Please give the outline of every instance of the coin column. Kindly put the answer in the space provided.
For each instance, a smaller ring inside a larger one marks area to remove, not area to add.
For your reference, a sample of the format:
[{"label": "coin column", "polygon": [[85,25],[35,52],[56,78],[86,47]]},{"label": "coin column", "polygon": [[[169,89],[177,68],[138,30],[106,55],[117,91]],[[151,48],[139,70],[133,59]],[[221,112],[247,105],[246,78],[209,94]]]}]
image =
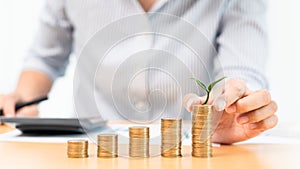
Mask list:
[{"label": "coin column", "polygon": [[195,105],[194,107],[193,105],[192,120],[192,156],[197,157],[207,158],[212,157],[212,106],[208,105]]},{"label": "coin column", "polygon": [[162,137],[161,144],[161,156],[166,157],[181,157],[181,132],[182,120],[180,119],[161,119],[161,133]]},{"label": "coin column", "polygon": [[66,143],[68,144],[67,147],[67,154],[69,158],[87,158],[88,156],[88,141],[86,140],[70,140]]},{"label": "coin column", "polygon": [[149,127],[130,127],[129,130],[130,143],[129,144],[129,156],[132,157],[136,157],[145,158],[149,157]]},{"label": "coin column", "polygon": [[118,157],[118,135],[116,134],[99,134],[98,137],[98,148],[97,155],[98,157],[109,158],[113,158]]}]

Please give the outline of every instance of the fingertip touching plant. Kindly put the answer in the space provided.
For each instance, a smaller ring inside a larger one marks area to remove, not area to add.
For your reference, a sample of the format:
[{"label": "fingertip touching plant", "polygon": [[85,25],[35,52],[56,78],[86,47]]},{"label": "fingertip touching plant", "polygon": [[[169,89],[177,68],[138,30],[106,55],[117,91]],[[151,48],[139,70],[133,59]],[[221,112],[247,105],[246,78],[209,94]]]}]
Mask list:
[{"label": "fingertip touching plant", "polygon": [[204,90],[205,90],[206,94],[207,94],[206,99],[204,103],[202,103],[202,105],[206,105],[209,100],[210,94],[213,88],[216,84],[220,82],[226,78],[228,77],[225,76],[213,82],[207,87],[206,86],[204,83],[199,80],[195,78],[190,78],[190,79],[195,81],[198,85],[199,86]]}]

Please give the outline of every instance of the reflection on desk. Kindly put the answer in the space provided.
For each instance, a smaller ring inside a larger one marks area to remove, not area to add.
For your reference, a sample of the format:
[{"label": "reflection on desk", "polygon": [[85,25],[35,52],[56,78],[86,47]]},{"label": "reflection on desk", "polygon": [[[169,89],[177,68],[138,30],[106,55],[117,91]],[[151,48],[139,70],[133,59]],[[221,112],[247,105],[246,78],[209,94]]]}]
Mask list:
[{"label": "reflection on desk", "polygon": [[[183,158],[165,158],[158,156],[145,159],[135,159],[124,157],[109,159],[97,158],[97,146],[94,144],[90,144],[89,151],[90,157],[85,159],[73,159],[67,158],[66,143],[59,143],[7,142],[0,139],[0,168],[7,169],[37,169],[70,168],[74,169],[81,168],[103,168],[107,169],[112,168],[118,168],[123,169],[130,168],[137,169],[146,168],[144,169],[153,168],[157,169],[164,168],[179,169],[181,168],[188,169],[192,168],[197,169],[248,169],[280,169],[284,168],[289,169],[296,169],[300,168],[299,157],[300,143],[293,142],[293,144],[289,143],[263,144],[255,142],[247,142],[243,144],[214,147],[213,151],[214,157],[210,159],[195,158],[190,156],[191,150],[191,146],[183,146],[182,149]],[[14,130],[13,128],[6,126],[0,126],[0,133],[8,132]],[[126,145],[120,145],[120,149],[126,149]],[[152,146],[152,151],[156,148]]]},{"label": "reflection on desk", "polygon": [[107,169],[112,168],[123,168],[121,169],[131,168],[144,169],[153,168],[157,169],[164,168],[178,169],[183,168],[187,169],[191,168],[200,169],[206,168],[217,169],[245,169],[249,168],[254,169],[280,169],[284,168],[293,169],[300,168],[300,165],[298,161],[298,156],[300,148],[300,145],[244,145],[222,146],[219,148],[214,148],[214,157],[210,159],[204,159],[191,157],[190,152],[190,146],[183,146],[183,158],[163,158],[159,156],[143,159],[134,159],[125,157],[121,157],[112,159],[107,159],[97,158],[96,151],[96,145],[90,145],[89,151],[90,157],[86,159],[73,159],[67,158],[66,151],[66,144],[60,143],[28,143],[0,142],[0,160],[1,168],[7,169],[12,168],[21,169],[28,168],[32,169],[69,168],[75,169],[80,168],[103,168]]},{"label": "reflection on desk", "polygon": [[16,129],[12,127],[7,125],[0,125],[0,134],[6,133],[12,131]]}]

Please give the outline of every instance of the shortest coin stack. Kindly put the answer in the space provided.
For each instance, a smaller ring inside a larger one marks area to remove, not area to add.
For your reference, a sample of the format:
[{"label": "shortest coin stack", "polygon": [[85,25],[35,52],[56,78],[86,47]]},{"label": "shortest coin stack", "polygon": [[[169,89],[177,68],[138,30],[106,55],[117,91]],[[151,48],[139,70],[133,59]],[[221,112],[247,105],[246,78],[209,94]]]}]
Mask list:
[{"label": "shortest coin stack", "polygon": [[140,127],[136,126],[138,127],[130,127],[129,130],[130,142],[129,149],[129,153],[130,157],[136,157],[145,158],[149,157],[149,127]]},{"label": "shortest coin stack", "polygon": [[118,157],[118,135],[116,134],[99,134],[98,137],[98,148],[97,155],[98,157],[109,158],[113,158]]},{"label": "shortest coin stack", "polygon": [[67,149],[67,154],[69,158],[87,158],[88,156],[88,141],[86,140],[70,140],[66,143],[68,144]]}]

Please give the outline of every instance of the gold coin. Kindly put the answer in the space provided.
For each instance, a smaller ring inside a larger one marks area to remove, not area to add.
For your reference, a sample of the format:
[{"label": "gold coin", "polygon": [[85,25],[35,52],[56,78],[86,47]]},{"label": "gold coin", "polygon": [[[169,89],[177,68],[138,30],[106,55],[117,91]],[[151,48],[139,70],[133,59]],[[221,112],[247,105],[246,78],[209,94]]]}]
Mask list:
[{"label": "gold coin", "polygon": [[69,140],[67,143],[67,154],[69,158],[87,158],[88,156],[88,142],[87,140],[83,140],[80,139],[76,140]]},{"label": "gold coin", "polygon": [[181,136],[182,120],[180,119],[173,119],[167,118],[169,119],[164,118],[166,119],[161,119],[161,133],[162,137],[161,144],[161,156],[164,157],[181,157]]},{"label": "gold coin", "polygon": [[118,157],[118,135],[116,134],[100,134],[96,137],[98,137],[98,143],[97,156],[101,158],[113,158]]},{"label": "gold coin", "polygon": [[208,113],[211,112],[212,108],[212,106],[210,105],[193,105],[192,109],[193,107],[193,111],[202,112]]},{"label": "gold coin", "polygon": [[192,156],[197,157],[207,158],[212,157],[212,106],[206,105],[195,105],[194,107],[193,105],[192,118]]},{"label": "gold coin", "polygon": [[136,157],[145,158],[149,157],[149,138],[150,136],[149,131],[149,127],[140,126],[136,126],[134,127],[130,127],[129,130],[129,138],[130,136],[129,143],[129,153],[130,157]]}]

